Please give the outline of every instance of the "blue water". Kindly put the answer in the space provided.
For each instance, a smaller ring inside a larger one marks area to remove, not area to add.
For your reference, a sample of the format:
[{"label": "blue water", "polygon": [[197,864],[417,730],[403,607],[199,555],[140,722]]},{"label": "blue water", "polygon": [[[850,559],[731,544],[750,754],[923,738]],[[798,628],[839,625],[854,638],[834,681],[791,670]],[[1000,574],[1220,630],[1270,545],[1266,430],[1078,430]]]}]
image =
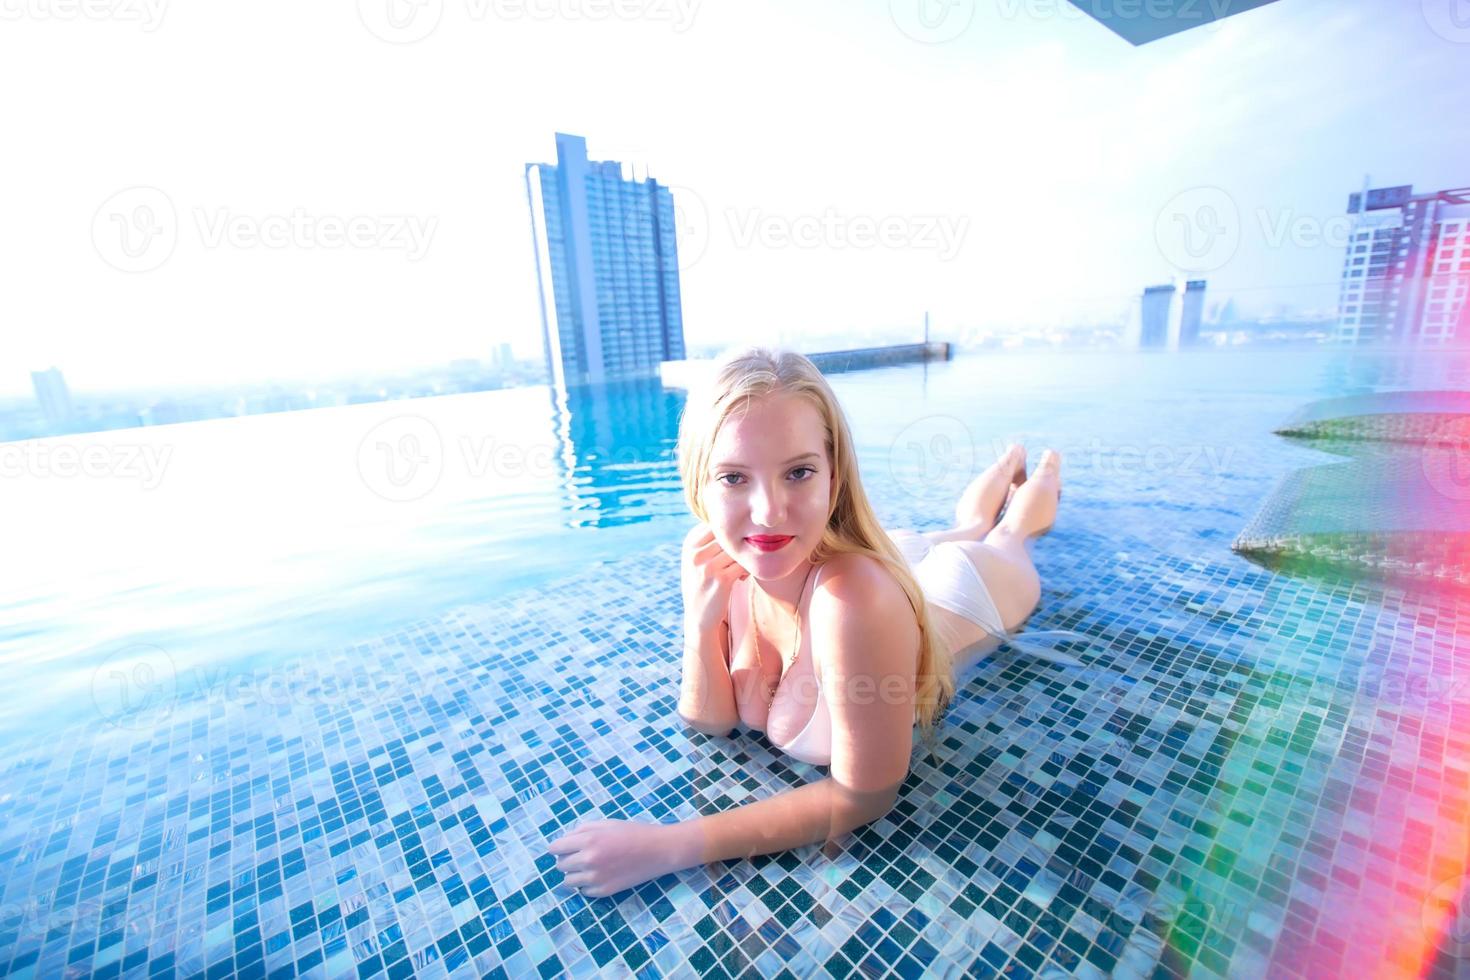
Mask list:
[{"label": "blue water", "polygon": [[[0,528],[10,558],[0,580],[0,661],[26,694],[0,706],[0,732],[38,732],[95,717],[100,664],[139,643],[166,651],[185,686],[203,670],[228,667],[254,670],[552,579],[680,538],[690,524],[672,456],[684,393],[652,382],[558,395],[539,387],[81,435],[26,444],[35,459],[0,484]],[[1278,474],[1321,457],[1264,433],[1256,423],[1284,419],[1303,401],[1358,391],[1420,385],[1465,386],[1460,362],[1312,349],[1243,349],[1179,353],[1022,351],[960,355],[950,362],[833,375],[876,500],[899,501],[879,516],[892,525],[946,516],[961,487],[1010,441],[1026,441],[1033,462],[1046,445],[1065,454],[1062,521],[1137,531],[1182,554],[1221,551]],[[92,475],[60,475],[50,462],[63,445],[107,459]]]},{"label": "blue water", "polygon": [[[1033,546],[1044,589],[1034,628],[1073,627],[1092,637],[1084,667],[1058,668],[1003,650],[965,677],[936,756],[916,762],[901,805],[838,848],[698,869],[589,905],[569,889],[544,854],[548,840],[587,815],[681,821],[815,777],[751,732],[706,739],[677,722],[677,542],[689,525],[672,458],[681,393],[636,384],[560,398],[538,388],[99,434],[33,444],[25,473],[0,480],[0,534],[11,557],[0,579],[0,652],[13,693],[2,703],[9,755],[0,789],[0,973],[146,975],[589,975],[601,969],[680,977],[718,962],[738,974],[888,972],[1060,974],[1283,975],[1272,967],[1318,957],[1332,975],[1357,937],[1350,911],[1430,884],[1395,867],[1390,843],[1370,854],[1341,787],[1377,813],[1386,842],[1447,817],[1457,800],[1403,792],[1401,774],[1450,765],[1442,697],[1411,701],[1387,679],[1429,662],[1448,693],[1463,690],[1470,654],[1440,627],[1465,613],[1371,584],[1318,583],[1258,569],[1228,547],[1283,474],[1330,457],[1270,431],[1307,401],[1366,390],[1465,387],[1464,360],[1304,349],[1182,352],[1014,352],[831,377],[848,412],[868,493],[886,526],[943,527],[961,487],[1011,440],[1062,451],[1064,492],[1055,530]],[[61,447],[88,451],[90,475],[71,474]],[[1384,959],[1371,943],[1351,961]]]}]

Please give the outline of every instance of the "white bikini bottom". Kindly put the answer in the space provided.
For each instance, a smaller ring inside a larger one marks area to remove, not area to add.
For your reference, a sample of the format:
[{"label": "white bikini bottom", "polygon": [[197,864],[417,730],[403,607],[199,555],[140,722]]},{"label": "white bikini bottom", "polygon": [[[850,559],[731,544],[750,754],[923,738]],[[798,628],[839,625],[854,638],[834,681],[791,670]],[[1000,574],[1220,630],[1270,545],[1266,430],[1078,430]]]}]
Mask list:
[{"label": "white bikini bottom", "polygon": [[[1072,630],[1048,630],[1025,633],[1025,642],[1004,627],[1001,615],[982,576],[964,547],[959,542],[949,541],[936,544],[923,535],[912,531],[902,530],[889,533],[908,563],[927,602],[954,613],[979,626],[988,634],[1000,638],[1021,652],[1055,663],[1079,666],[1083,663],[1073,655],[1031,642],[1043,638],[1068,638],[1090,644],[1094,638]],[[970,660],[960,656],[957,650],[955,660],[957,666]]]}]

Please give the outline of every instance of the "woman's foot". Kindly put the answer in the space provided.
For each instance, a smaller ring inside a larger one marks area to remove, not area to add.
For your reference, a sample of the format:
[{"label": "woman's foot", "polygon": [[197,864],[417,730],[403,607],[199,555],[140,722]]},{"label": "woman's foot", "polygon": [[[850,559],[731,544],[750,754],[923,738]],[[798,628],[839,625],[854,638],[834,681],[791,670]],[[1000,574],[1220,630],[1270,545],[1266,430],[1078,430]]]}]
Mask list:
[{"label": "woman's foot", "polygon": [[1015,491],[1011,502],[998,526],[1005,528],[1026,538],[1043,535],[1051,529],[1056,517],[1058,502],[1061,494],[1060,455],[1053,450],[1044,451],[1034,472]]},{"label": "woman's foot", "polygon": [[956,507],[956,527],[983,535],[996,525],[1002,507],[1008,500],[1008,494],[1012,487],[1023,483],[1026,478],[1026,458],[1024,446],[1012,443],[996,462],[971,481],[963,493]]}]

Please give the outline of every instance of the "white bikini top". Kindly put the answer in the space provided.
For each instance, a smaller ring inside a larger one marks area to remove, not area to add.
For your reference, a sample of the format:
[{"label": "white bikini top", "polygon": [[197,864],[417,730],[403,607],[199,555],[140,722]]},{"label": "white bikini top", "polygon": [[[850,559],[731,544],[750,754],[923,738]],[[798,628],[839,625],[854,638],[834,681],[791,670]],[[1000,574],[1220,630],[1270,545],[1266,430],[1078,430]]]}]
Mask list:
[{"label": "white bikini top", "polygon": [[[773,743],[784,752],[800,761],[822,766],[831,765],[831,723],[827,704],[821,688],[821,676],[811,652],[811,629],[802,629],[801,656],[807,657],[816,681],[816,697],[812,716],[802,730],[786,744]],[[731,657],[740,648],[747,620],[745,616],[730,615],[729,620],[731,627]],[[809,610],[809,598],[814,592],[825,563],[818,567],[798,601],[798,609],[805,600]],[[743,612],[749,609],[748,603],[740,603]],[[732,589],[731,606],[735,606]],[[747,579],[746,588],[752,587]]]}]

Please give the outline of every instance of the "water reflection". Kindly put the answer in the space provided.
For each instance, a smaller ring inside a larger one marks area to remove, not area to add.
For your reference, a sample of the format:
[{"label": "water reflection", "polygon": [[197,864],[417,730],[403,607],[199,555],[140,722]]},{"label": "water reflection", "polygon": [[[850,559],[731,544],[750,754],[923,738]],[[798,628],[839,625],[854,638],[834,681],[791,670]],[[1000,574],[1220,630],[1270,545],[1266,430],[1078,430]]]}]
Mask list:
[{"label": "water reflection", "polygon": [[648,522],[683,504],[669,498],[678,481],[675,453],[679,417],[686,397],[683,390],[664,388],[658,379],[642,379],[591,386],[548,388],[551,430],[556,448],[554,459],[568,528],[603,527]]}]

